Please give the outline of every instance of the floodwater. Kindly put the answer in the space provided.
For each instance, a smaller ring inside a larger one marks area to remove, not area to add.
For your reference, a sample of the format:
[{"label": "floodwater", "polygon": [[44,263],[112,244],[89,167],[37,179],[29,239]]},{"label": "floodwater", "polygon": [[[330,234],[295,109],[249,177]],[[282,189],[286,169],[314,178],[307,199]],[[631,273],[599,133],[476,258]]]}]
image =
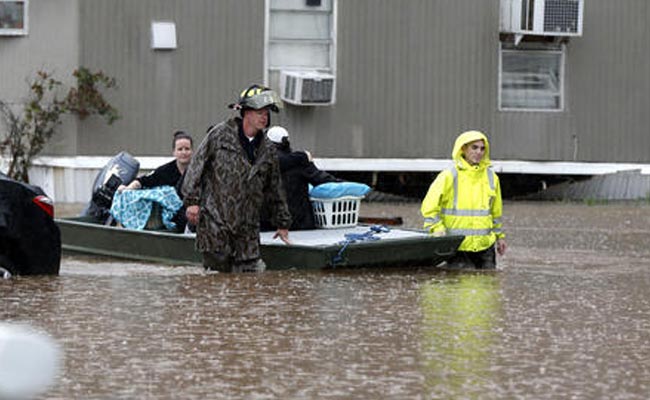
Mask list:
[{"label": "floodwater", "polygon": [[[172,267],[66,255],[60,277],[18,278],[0,283],[0,321],[26,322],[54,337],[66,354],[58,381],[42,399],[449,399],[647,399],[650,394],[650,206],[646,204],[594,205],[559,203],[506,203],[504,220],[510,247],[496,272],[451,272],[429,266],[405,269],[266,272],[262,274],[205,274],[199,267]],[[362,203],[362,216],[403,216],[407,226],[419,226],[418,204],[388,204]]]}]

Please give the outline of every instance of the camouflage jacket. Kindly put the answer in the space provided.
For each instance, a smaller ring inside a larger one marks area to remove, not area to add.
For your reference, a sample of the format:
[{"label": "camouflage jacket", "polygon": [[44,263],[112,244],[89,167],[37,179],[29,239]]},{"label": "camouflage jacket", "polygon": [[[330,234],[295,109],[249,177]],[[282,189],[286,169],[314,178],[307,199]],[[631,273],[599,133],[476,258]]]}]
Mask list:
[{"label": "camouflage jacket", "polygon": [[289,228],[291,221],[282,185],[277,156],[273,144],[265,137],[256,151],[255,163],[251,164],[239,140],[238,132],[241,119],[233,118],[213,127],[195,152],[185,174],[182,190],[185,206],[200,205],[200,214],[197,229],[196,247],[199,252],[217,251],[238,261],[260,258],[259,245],[260,210],[265,202],[271,209],[273,219],[279,227]]}]

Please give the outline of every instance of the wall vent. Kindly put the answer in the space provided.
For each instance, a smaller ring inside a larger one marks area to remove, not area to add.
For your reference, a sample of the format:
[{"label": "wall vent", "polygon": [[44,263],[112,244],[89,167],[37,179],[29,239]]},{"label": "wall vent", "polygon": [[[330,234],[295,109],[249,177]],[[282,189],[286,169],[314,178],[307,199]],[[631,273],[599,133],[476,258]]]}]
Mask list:
[{"label": "wall vent", "polygon": [[501,0],[500,19],[500,32],[520,35],[557,36],[582,36],[584,0]]}]

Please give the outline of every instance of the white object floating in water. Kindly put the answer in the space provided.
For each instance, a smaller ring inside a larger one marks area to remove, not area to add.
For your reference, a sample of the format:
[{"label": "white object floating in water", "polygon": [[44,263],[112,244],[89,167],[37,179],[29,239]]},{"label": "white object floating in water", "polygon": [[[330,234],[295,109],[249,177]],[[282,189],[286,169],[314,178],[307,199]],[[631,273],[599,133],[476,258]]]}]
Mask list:
[{"label": "white object floating in water", "polygon": [[0,399],[26,399],[31,398],[42,392],[51,384],[58,373],[61,357],[61,352],[58,345],[49,337],[23,325],[0,324]]}]

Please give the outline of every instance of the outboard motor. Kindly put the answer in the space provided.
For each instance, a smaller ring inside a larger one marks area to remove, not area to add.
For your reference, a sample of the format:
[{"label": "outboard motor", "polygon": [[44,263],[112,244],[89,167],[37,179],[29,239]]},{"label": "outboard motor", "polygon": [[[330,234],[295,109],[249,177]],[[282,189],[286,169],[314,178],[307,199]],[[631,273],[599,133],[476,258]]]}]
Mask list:
[{"label": "outboard motor", "polygon": [[112,174],[108,179],[105,184],[99,187],[92,195],[92,202],[100,208],[110,209],[114,195],[118,188],[123,182],[119,176]]},{"label": "outboard motor", "polygon": [[119,153],[111,159],[108,162],[98,174],[92,186],[92,195],[91,200],[81,215],[94,217],[103,223],[107,221],[110,216],[109,212],[115,192],[120,185],[130,183],[136,176],[139,170],[140,163],[127,152],[124,151]]}]

